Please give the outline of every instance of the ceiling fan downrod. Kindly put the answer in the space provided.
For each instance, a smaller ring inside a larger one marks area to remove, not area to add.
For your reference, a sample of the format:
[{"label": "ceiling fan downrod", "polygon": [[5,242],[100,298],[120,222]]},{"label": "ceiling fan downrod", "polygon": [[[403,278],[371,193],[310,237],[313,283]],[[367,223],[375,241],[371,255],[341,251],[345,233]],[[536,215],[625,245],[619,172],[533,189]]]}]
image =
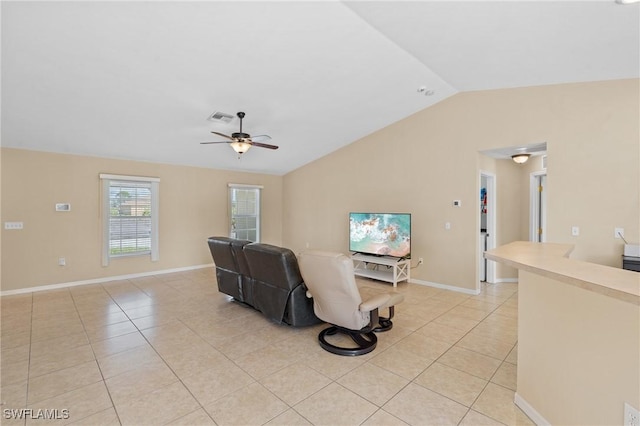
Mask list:
[{"label": "ceiling fan downrod", "polygon": [[243,112],[237,112],[237,116],[239,117],[240,121],[240,128],[239,132],[235,133],[232,134],[233,137],[246,139],[250,138],[250,135],[243,133],[242,128],[242,124],[244,116],[245,118],[245,113]]}]

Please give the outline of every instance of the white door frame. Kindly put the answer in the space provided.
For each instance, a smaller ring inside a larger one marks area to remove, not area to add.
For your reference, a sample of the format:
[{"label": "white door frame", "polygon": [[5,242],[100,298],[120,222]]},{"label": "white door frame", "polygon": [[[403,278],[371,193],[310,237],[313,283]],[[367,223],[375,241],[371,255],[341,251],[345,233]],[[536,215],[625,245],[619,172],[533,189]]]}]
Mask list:
[{"label": "white door frame", "polygon": [[[547,174],[546,170],[543,170],[530,173],[530,212],[529,240],[533,242],[538,242],[538,225],[540,222],[540,205],[538,183],[538,178],[541,176],[546,176]],[[546,224],[543,222],[542,242],[546,241]],[[545,212],[542,213],[543,218],[544,220]]]},{"label": "white door frame", "polygon": [[[488,250],[496,247],[496,209],[497,205],[496,194],[496,174],[482,170],[480,170],[478,184],[478,195],[480,194],[482,177],[486,177],[487,189],[487,248]],[[496,283],[496,265],[494,261],[488,260],[486,274],[487,277],[486,282],[491,283]],[[477,216],[477,238],[480,239],[480,213]],[[480,286],[480,264],[478,264],[477,273],[478,277],[477,286]],[[482,249],[479,249],[479,262],[483,261]],[[480,242],[475,246],[480,248]]]}]

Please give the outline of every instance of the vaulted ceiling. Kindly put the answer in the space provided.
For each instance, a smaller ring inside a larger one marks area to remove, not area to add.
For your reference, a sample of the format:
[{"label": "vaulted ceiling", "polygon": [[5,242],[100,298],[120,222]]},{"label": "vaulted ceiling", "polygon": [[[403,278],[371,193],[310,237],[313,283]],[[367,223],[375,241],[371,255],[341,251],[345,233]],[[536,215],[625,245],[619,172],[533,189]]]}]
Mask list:
[{"label": "vaulted ceiling", "polygon": [[[1,2],[2,26],[2,146],[56,152],[278,174],[284,174],[459,92],[480,90],[640,77],[640,4],[622,5],[610,0],[572,1],[474,1],[367,1],[273,2],[269,1],[129,2]],[[270,135],[280,150],[253,148],[240,159],[228,145],[199,145],[203,141],[220,140],[211,131],[229,134],[238,130],[238,120],[220,124],[206,119],[216,111],[234,115],[238,111],[245,111],[244,132]]]}]

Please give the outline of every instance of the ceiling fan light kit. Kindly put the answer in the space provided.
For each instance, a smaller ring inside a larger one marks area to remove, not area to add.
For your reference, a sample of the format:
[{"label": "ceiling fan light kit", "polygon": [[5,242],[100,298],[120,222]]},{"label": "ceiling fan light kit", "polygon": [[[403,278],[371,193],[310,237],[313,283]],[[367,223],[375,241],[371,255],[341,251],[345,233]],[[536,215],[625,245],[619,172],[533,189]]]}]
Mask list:
[{"label": "ceiling fan light kit", "polygon": [[238,154],[242,154],[248,151],[251,147],[251,145],[247,143],[239,141],[235,141],[230,143],[230,145]]},{"label": "ceiling fan light kit", "polygon": [[238,112],[237,115],[240,120],[240,127],[239,132],[232,133],[231,136],[222,133],[211,131],[212,133],[225,138],[228,139],[227,141],[201,142],[201,144],[216,144],[225,143],[230,145],[234,151],[240,155],[246,152],[253,146],[275,150],[278,146],[263,143],[261,142],[271,140],[271,137],[267,135],[258,135],[253,137],[249,134],[242,131],[242,121],[245,116],[245,112]]}]

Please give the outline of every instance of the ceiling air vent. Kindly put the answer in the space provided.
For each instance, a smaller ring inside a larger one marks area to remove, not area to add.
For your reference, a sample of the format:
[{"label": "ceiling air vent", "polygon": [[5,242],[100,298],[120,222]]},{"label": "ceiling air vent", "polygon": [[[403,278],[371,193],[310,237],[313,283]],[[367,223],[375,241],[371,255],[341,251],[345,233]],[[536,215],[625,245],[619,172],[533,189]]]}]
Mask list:
[{"label": "ceiling air vent", "polygon": [[214,112],[214,113],[210,115],[207,119],[207,120],[220,123],[229,123],[233,120],[234,116],[230,114],[228,114],[221,112]]}]

